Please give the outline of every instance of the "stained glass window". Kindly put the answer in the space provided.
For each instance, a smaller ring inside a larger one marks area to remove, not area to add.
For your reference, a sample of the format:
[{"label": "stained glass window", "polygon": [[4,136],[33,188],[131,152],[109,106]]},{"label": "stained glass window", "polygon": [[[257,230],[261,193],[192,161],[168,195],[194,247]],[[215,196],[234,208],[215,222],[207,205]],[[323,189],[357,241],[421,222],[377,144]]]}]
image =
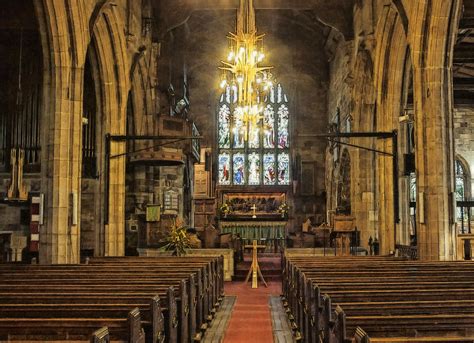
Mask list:
[{"label": "stained glass window", "polygon": [[219,184],[224,185],[229,185],[231,184],[230,175],[230,155],[227,153],[223,153],[221,154],[220,154],[218,159],[219,165]]},{"label": "stained glass window", "polygon": [[274,148],[274,141],[275,137],[274,130],[275,123],[274,116],[274,110],[273,106],[269,104],[270,105],[267,105],[264,111],[264,148]]},{"label": "stained glass window", "polygon": [[284,185],[289,185],[289,155],[286,153],[282,153],[278,155],[278,183]]},{"label": "stained glass window", "polygon": [[248,176],[250,185],[259,185],[260,183],[260,155],[255,152],[254,152],[249,155],[248,160],[249,165],[248,169],[249,171]]},{"label": "stained glass window", "polygon": [[219,111],[219,142],[218,144],[220,148],[230,148],[230,110],[228,106],[226,105],[222,105]]},{"label": "stained glass window", "polygon": [[288,109],[286,105],[281,105],[278,111],[278,148],[279,148],[283,149],[288,147],[288,141],[289,117],[289,113]]},{"label": "stained glass window", "polygon": [[256,186],[263,185],[267,186],[290,185],[291,160],[290,155],[290,126],[289,122],[290,114],[288,99],[280,83],[272,87],[266,95],[259,96],[261,111],[257,120],[247,120],[243,112],[237,109],[237,87],[230,85],[224,90],[221,96],[217,116],[218,121],[217,130],[217,140],[219,169],[218,176],[218,184],[225,186]]},{"label": "stained glass window", "polygon": [[235,153],[233,157],[233,165],[234,177],[233,179],[234,185],[245,185],[245,155],[241,153]]},{"label": "stained glass window", "polygon": [[455,161],[456,180],[455,184],[456,188],[456,199],[459,200],[465,200],[466,196],[466,177],[467,173],[465,172],[464,167],[461,161],[457,159]]},{"label": "stained glass window", "polygon": [[[469,197],[468,181],[470,178],[468,172],[462,161],[458,157],[455,161],[455,193],[457,201],[466,201]],[[456,215],[458,221],[462,222],[461,233],[464,233],[464,223],[469,220],[470,216],[472,216],[472,209],[467,207],[456,207]]]},{"label": "stained glass window", "polygon": [[275,159],[275,155],[273,154],[265,154],[264,157],[264,184],[267,185],[275,185],[276,183],[276,176]]}]

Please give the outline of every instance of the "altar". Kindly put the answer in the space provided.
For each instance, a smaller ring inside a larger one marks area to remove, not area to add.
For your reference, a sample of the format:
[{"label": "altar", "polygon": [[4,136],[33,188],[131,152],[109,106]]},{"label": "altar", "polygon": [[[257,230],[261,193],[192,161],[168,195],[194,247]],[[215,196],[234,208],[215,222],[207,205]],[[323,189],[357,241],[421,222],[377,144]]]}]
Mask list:
[{"label": "altar", "polygon": [[285,246],[287,219],[286,193],[225,193],[223,196],[220,214],[219,227],[221,234],[231,233],[234,238],[239,237],[243,245],[252,244],[253,240],[257,240],[258,244],[267,246],[266,251],[277,251]]},{"label": "altar", "polygon": [[276,250],[285,246],[286,228],[287,221],[225,221],[220,223],[221,234],[230,233],[234,236],[239,236],[243,244],[251,244],[253,240],[257,240],[261,244],[267,246],[266,251]]}]

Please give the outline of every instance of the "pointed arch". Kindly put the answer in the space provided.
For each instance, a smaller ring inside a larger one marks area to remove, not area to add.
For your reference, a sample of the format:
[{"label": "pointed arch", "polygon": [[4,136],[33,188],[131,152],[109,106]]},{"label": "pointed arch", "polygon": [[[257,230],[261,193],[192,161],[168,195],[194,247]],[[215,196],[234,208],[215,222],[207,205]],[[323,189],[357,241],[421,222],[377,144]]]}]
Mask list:
[{"label": "pointed arch", "polygon": [[[100,8],[92,29],[90,42],[95,53],[98,82],[101,99],[98,108],[98,114],[101,118],[102,125],[100,129],[99,158],[101,165],[101,170],[105,171],[105,135],[126,135],[126,111],[129,89],[130,91],[129,66],[126,45],[126,39],[122,30],[123,20],[113,3],[107,3],[99,4]],[[110,159],[108,176],[102,173],[100,179],[103,188],[107,193],[102,201],[107,208],[104,220],[105,224],[102,229],[100,247],[104,250],[99,253],[108,256],[123,256],[125,248],[125,156]],[[126,146],[125,142],[110,142],[110,156],[125,154]]]},{"label": "pointed arch", "polygon": [[[377,105],[375,122],[375,130],[386,132],[398,129],[399,123],[399,117],[402,113],[402,87],[404,76],[404,66],[408,42],[399,14],[393,4],[383,6],[381,18],[376,29],[377,45],[375,51],[374,83],[376,91],[376,101]],[[395,201],[394,186],[395,179],[398,186],[398,176],[395,178],[393,172],[393,160],[390,156],[377,155],[377,197],[376,201],[379,205],[378,212],[378,222],[381,253],[386,254],[394,250],[397,239],[396,229],[399,215],[398,202]],[[377,142],[377,149],[383,151],[392,151],[392,141],[385,140]]]},{"label": "pointed arch", "polygon": [[[376,175],[375,171],[376,161],[376,157],[374,153],[359,149],[352,150],[351,167],[351,208],[353,216],[356,218],[356,226],[361,229],[361,234],[360,238],[361,244],[367,244],[370,237],[376,237],[376,219],[370,216],[370,212],[374,212],[376,209],[375,194],[376,196]],[[375,106],[374,67],[371,55],[369,51],[361,47],[358,51],[353,71],[354,82],[352,92],[352,97],[353,101],[352,106],[353,126],[354,132],[372,132],[375,128]],[[352,144],[375,148],[374,141],[365,139],[351,139]]]}]

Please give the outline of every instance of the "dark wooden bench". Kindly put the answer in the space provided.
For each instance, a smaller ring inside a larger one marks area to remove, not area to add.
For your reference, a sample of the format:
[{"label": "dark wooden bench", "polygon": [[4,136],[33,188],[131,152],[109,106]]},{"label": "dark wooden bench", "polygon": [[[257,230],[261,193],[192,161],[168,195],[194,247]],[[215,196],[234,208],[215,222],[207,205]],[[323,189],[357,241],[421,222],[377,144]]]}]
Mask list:
[{"label": "dark wooden bench", "polygon": [[380,342],[385,340],[394,342],[409,341],[417,336],[424,336],[422,341],[472,341],[474,334],[474,281],[474,265],[466,263],[437,263],[411,262],[399,260],[362,258],[339,259],[289,258],[284,261],[284,278],[283,291],[285,299],[291,311],[295,326],[301,330],[303,339],[308,342],[316,342],[321,338],[326,342],[349,342],[353,339],[360,342],[376,339]]},{"label": "dark wooden bench", "polygon": [[[77,331],[90,333],[104,326],[108,326],[106,337],[116,338],[126,333],[118,331],[116,323],[124,321],[127,309],[136,306],[141,316],[140,324],[153,329],[147,330],[147,341],[157,342],[163,339],[163,326],[167,335],[167,341],[176,342],[187,342],[196,337],[199,325],[218,304],[223,292],[223,276],[222,259],[208,258],[187,259],[165,258],[149,259],[134,258],[127,260],[105,258],[95,264],[94,260],[88,265],[29,266],[25,265],[0,265],[0,278],[5,281],[0,284],[0,315],[6,322],[9,318],[15,320],[17,325],[22,325],[22,331],[39,333],[39,329],[54,325],[54,319],[62,321],[61,326],[68,327],[66,320],[70,319],[77,323],[93,322],[94,330],[90,330],[87,326],[82,331],[78,326]],[[156,314],[152,304],[146,302],[155,295],[161,296],[166,302],[158,303],[166,317],[167,324],[163,325],[163,316]],[[28,322],[36,321],[50,324],[44,326],[38,325],[38,331],[27,330]],[[95,316],[110,319],[110,326],[102,322],[97,322]],[[179,304],[180,311],[176,309],[177,305],[170,306],[169,296]],[[55,318],[48,318],[53,307],[57,309]],[[98,338],[104,331],[99,330],[96,339],[106,340],[108,338]],[[180,315],[173,315],[173,306]],[[161,329],[157,328],[161,317]],[[128,335],[125,340],[133,341]],[[68,314],[73,314],[72,318],[67,318]],[[68,330],[72,333],[77,334],[73,329]],[[172,284],[176,288],[168,288]]]}]

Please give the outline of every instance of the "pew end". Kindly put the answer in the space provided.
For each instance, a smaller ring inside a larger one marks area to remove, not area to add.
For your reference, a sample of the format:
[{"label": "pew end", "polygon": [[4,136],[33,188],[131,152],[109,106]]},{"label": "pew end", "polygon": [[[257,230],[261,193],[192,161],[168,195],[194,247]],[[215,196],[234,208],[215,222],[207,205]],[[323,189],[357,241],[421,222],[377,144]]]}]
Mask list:
[{"label": "pew end", "polygon": [[109,343],[110,341],[110,337],[109,332],[107,327],[103,327],[99,329],[95,331],[94,331],[91,337],[90,343]]}]

